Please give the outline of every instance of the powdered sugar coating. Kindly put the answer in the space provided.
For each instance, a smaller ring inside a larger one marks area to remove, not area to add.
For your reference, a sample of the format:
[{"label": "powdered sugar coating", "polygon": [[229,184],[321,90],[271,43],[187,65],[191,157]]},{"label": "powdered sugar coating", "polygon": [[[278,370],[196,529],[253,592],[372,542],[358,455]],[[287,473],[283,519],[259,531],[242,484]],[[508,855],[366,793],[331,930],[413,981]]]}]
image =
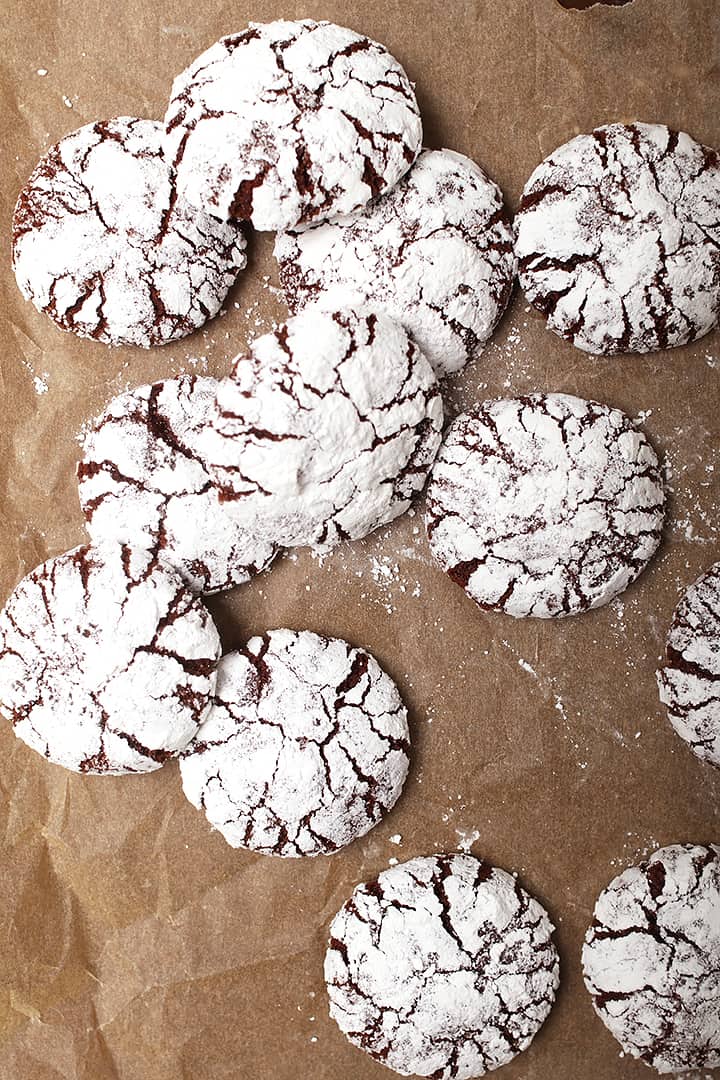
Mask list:
[{"label": "powdered sugar coating", "polygon": [[553,927],[543,907],[520,887],[511,875],[469,855],[438,855],[416,858],[382,872],[376,880],[358,886],[332,922],[325,967],[331,1014],[351,1042],[402,1075],[419,1075],[444,1080],[478,1077],[504,1064],[528,1047],[550,1011],[559,981],[557,952],[551,938]]},{"label": "powdered sugar coating", "polygon": [[49,760],[72,770],[87,773],[152,772],[189,744],[210,705],[220,647],[218,635],[208,611],[174,572],[150,559],[147,553],[117,544],[99,548],[79,547],[42,564],[21,580],[0,614],[0,709],[12,721],[16,735]]},{"label": "powdered sugar coating", "polygon": [[586,986],[593,999],[595,1010],[625,1051],[663,1074],[720,1067],[720,847],[684,844],[659,849],[650,859],[621,873],[599,896],[582,954]]},{"label": "powdered sugar coating", "polygon": [[458,371],[481,351],[508,303],[515,271],[512,233],[500,190],[472,160],[450,150],[425,150],[394,189],[359,211],[277,236],[275,247],[282,285],[291,311],[296,311],[313,299],[332,309],[358,296],[376,305],[400,322],[415,340],[440,377]]},{"label": "powdered sugar coating", "polygon": [[246,31],[220,39],[175,80],[166,117],[166,152],[177,168],[179,190],[190,201],[223,218],[233,217],[251,221],[258,230],[275,230],[352,211],[395,184],[411,164],[421,149],[422,127],[414,91],[403,69],[383,46],[351,30],[326,22],[304,20],[251,24]]},{"label": "powdered sugar coating", "polygon": [[213,709],[180,763],[186,797],[205,814],[230,845],[281,856],[311,856],[332,853],[370,830],[396,802],[408,771],[409,735],[406,711],[395,684],[371,655],[338,639],[329,639],[310,632],[280,629],[250,640],[244,649],[222,657]]},{"label": "powdered sugar coating", "polygon": [[149,549],[154,558],[170,563],[196,592],[211,593],[241,584],[268,565],[278,550],[270,541],[243,528],[220,500],[206,467],[204,444],[212,433],[209,427],[214,410],[218,383],[214,378],[185,375],[130,390],[115,397],[85,436],[83,461],[78,466],[79,495],[90,535],[95,542],[111,540]]},{"label": "powdered sugar coating", "polygon": [[525,397],[484,402],[456,419],[450,427],[430,476],[426,522],[431,551],[442,567],[483,608],[500,610],[516,617],[548,617],[569,615],[606,604],[638,577],[660,541],[665,499],[658,459],[643,433],[619,410],[564,394],[536,394]]},{"label": "powdered sugar coating", "polygon": [[698,757],[720,768],[720,561],[688,588],[674,614],[666,645],[666,660],[658,675],[660,698],[667,707],[669,718],[675,730],[691,747]]},{"label": "powdered sugar coating", "polygon": [[596,353],[647,352],[685,344],[703,336],[716,325],[720,312],[720,163],[717,152],[695,142],[691,137],[661,125],[611,124],[566,142],[538,166],[528,181],[515,219],[520,281],[529,301],[548,317],[548,326],[583,350]]},{"label": "powdered sugar coating", "polygon": [[351,309],[330,313],[312,306],[254,342],[250,356],[236,358],[231,377],[221,381],[218,392],[213,474],[240,519],[252,528],[260,526],[281,545],[328,549],[342,540],[360,538],[404,512],[424,483],[440,442],[443,412],[439,389],[431,367],[400,325],[380,313],[361,314]]},{"label": "powdered sugar coating", "polygon": [[162,124],[127,116],[86,125],[61,140],[41,160],[18,198],[13,221],[13,265],[20,290],[39,310],[47,313],[61,328],[110,344],[153,346],[186,336],[217,313],[238,271],[246,265],[244,234],[235,223],[222,223],[188,205],[178,192],[161,150]]}]

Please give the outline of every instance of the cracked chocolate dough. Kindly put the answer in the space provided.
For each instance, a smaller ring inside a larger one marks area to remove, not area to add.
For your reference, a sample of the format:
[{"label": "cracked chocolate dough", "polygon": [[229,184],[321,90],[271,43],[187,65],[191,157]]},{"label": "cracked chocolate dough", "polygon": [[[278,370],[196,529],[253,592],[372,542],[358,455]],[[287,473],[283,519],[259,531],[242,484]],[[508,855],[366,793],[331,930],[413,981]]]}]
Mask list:
[{"label": "cracked chocolate dough", "polygon": [[519,279],[529,301],[548,318],[548,327],[584,351],[601,354],[644,353],[694,342],[716,326],[720,310],[720,163],[717,152],[695,142],[690,136],[661,126],[636,123],[607,125],[565,143],[536,168],[526,186],[515,221]]},{"label": "cracked chocolate dough", "polygon": [[209,613],[172,570],[158,564],[145,552],[114,544],[97,548],[82,546],[45,562],[25,577],[14,590],[0,615],[0,711],[12,721],[15,734],[50,761],[75,771],[87,773],[151,772],[185,748],[209,709],[221,644]]},{"label": "cracked chocolate dough", "polygon": [[47,313],[62,329],[112,345],[154,346],[186,336],[218,312],[238,271],[246,265],[245,238],[236,223],[222,223],[187,204],[178,192],[162,153],[162,124],[149,120],[121,117],[84,126],[61,140],[41,160],[18,198],[13,221],[13,265],[20,291],[39,310]]},{"label": "cracked chocolate dough", "polygon": [[482,608],[499,610],[514,616],[552,617],[569,615],[606,604],[638,576],[659,544],[664,510],[664,491],[658,459],[643,433],[619,410],[564,394],[537,394],[524,397],[487,401],[453,421],[437,458],[428,487],[427,529],[431,551],[441,566]]},{"label": "cracked chocolate dough", "polygon": [[275,252],[280,268],[280,278],[290,310],[296,311],[315,298],[326,307],[351,302],[353,295],[380,308],[403,324],[440,377],[457,371],[480,352],[496,326],[510,296],[515,269],[512,232],[499,188],[468,158],[448,150],[424,151],[399,184],[390,192],[359,211],[277,236]]},{"label": "cracked chocolate dough", "polygon": [[690,746],[698,757],[720,767],[720,561],[688,588],[675,612],[667,639],[665,663],[658,674],[661,701],[667,706],[669,718],[675,730]]},{"label": "cracked chocolate dough", "polygon": [[478,1077],[501,1066],[527,1048],[551,1010],[559,980],[557,951],[551,939],[553,927],[543,907],[523,890],[512,875],[472,856],[451,854],[417,858],[383,871],[375,880],[359,885],[331,923],[325,970],[331,1014],[349,1041],[398,1073],[444,1080]]},{"label": "cracked chocolate dough", "polygon": [[166,120],[166,153],[177,169],[178,189],[185,198],[219,217],[248,220],[260,230],[275,230],[352,211],[394,185],[412,163],[421,149],[422,126],[413,88],[401,66],[381,45],[353,31],[330,23],[304,20],[252,24],[242,33],[224,37],[198,57],[174,82]]},{"label": "cracked chocolate dough", "polygon": [[395,684],[371,655],[338,639],[329,639],[310,632],[279,629],[251,639],[243,649],[222,657],[213,708],[180,762],[184,793],[193,805],[202,810],[231,846],[282,856],[312,856],[331,853],[368,832],[392,807],[400,794],[408,769],[409,737],[406,711]]},{"label": "cracked chocolate dough", "polygon": [[720,847],[683,844],[657,850],[648,860],[621,873],[600,895],[586,936],[582,956],[585,983],[599,1017],[626,1052],[664,1074],[720,1067]]},{"label": "cracked chocolate dough", "polygon": [[122,393],[113,399],[84,438],[84,458],[78,467],[80,500],[92,541],[110,540],[147,548],[155,558],[173,565],[193,590],[209,594],[241,584],[268,565],[278,550],[270,541],[243,528],[220,500],[206,467],[204,441],[210,433],[218,383],[214,378],[185,375]]},{"label": "cracked chocolate dough", "polygon": [[407,510],[414,495],[421,490],[440,443],[443,413],[441,396],[432,368],[399,324],[379,313],[363,315],[351,309],[330,313],[310,306],[275,331],[255,340],[250,355],[237,358],[231,376],[220,382],[215,426],[218,434],[212,473],[241,521],[285,546],[310,546],[326,550],[343,540],[359,539]]}]

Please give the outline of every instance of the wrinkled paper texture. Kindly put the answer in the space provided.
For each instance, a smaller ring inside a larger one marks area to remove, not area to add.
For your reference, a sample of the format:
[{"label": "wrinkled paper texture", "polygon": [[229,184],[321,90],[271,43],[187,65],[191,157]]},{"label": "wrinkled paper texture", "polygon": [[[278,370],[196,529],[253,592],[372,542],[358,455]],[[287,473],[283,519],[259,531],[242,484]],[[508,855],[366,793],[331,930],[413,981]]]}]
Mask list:
[{"label": "wrinkled paper texture", "polygon": [[[615,874],[660,843],[720,839],[720,774],[696,759],[674,734],[658,701],[653,675],[679,591],[719,557],[720,335],[659,356],[592,359],[551,335],[517,291],[494,341],[447,390],[450,412],[483,397],[547,390],[598,398],[639,417],[670,470],[670,516],[662,549],[642,578],[608,608],[560,622],[521,621],[480,612],[430,561],[420,512],[321,561],[303,551],[283,559],[253,583],[210,602],[228,649],[263,629],[286,625],[338,635],[370,649],[397,680],[412,712],[413,762],[405,792],[391,815],[367,836],[335,856],[299,862],[232,851],[183,797],[176,763],[144,777],[81,778],[46,763],[1,725],[0,1080],[384,1080],[389,1072],[350,1046],[328,1017],[321,967],[329,920],[357,882],[418,853],[468,848],[519,874],[551,911],[562,956],[562,985],[556,1007],[530,1050],[503,1070],[503,1080],[610,1080],[649,1076],[644,1066],[618,1057],[619,1048],[594,1016],[580,977],[579,948],[597,893]],[[45,148],[81,124],[120,114],[162,118],[173,76],[218,37],[256,20],[313,16],[346,24],[386,43],[416,81],[429,146],[454,148],[478,160],[501,185],[514,208],[528,174],[544,155],[575,134],[612,120],[662,121],[720,146],[720,12],[715,0],[635,0],[626,6],[567,11],[555,0],[441,0],[227,3],[11,0],[4,10],[0,87],[2,239],[1,600],[35,564],[84,540],[74,477],[81,430],[115,392],[186,370],[224,374],[232,357],[283,313],[268,235],[253,238],[249,267],[230,295],[225,314],[188,339],[150,351],[108,348],[64,334],[20,297],[9,266],[9,226],[16,194]]]}]

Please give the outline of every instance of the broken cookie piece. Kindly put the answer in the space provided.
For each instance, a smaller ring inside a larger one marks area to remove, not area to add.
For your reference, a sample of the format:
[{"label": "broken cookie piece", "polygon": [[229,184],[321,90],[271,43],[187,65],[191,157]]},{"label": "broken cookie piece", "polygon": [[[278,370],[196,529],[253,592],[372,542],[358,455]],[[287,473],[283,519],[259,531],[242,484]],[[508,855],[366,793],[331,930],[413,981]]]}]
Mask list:
[{"label": "broken cookie piece", "polygon": [[243,649],[222,657],[212,710],[180,761],[184,793],[231,845],[278,856],[300,857],[332,853],[370,830],[395,804],[407,775],[410,743],[406,710],[395,684],[371,655],[338,639],[329,639],[310,632],[279,629],[251,639]]},{"label": "broken cookie piece", "polygon": [[720,561],[688,588],[674,613],[666,644],[666,660],[658,675],[661,701],[667,706],[669,718],[676,732],[684,739],[699,758],[720,768]]},{"label": "broken cookie piece", "polygon": [[19,583],[0,614],[0,710],[13,724],[15,734],[48,760],[80,773],[152,772],[186,747],[210,707],[220,649],[219,637],[208,611],[173,571],[157,562],[146,552],[118,544],[77,548],[44,562]]},{"label": "broken cookie piece", "polygon": [[193,590],[207,594],[234,587],[268,566],[278,550],[269,538],[249,531],[228,511],[228,504],[221,501],[207,469],[206,454],[218,383],[214,378],[185,375],[129,390],[115,397],[85,435],[83,460],[78,467],[79,494],[89,533],[95,543],[109,540],[147,549],[153,557],[174,567]]},{"label": "broken cookie piece", "polygon": [[534,616],[544,618],[570,615],[606,604],[638,577],[659,544],[666,500],[659,462],[645,435],[620,410],[565,394],[536,394],[524,397],[486,401],[458,417],[449,428],[433,469],[428,487],[426,527],[432,553],[449,576],[483,609],[501,611],[516,617]]},{"label": "broken cookie piece", "polygon": [[381,45],[360,34],[334,24],[308,20],[252,23],[245,31],[221,38],[175,79],[166,118],[166,154],[177,170],[178,189],[185,199],[219,217],[248,220],[259,230],[274,230],[353,211],[395,184],[415,159],[421,148],[422,126],[413,88],[400,64]]},{"label": "broken cookie piece", "polygon": [[20,194],[13,217],[13,266],[20,291],[38,310],[47,313],[62,329],[112,345],[154,346],[183,337],[217,314],[239,270],[246,266],[245,237],[236,223],[222,223],[188,205],[178,191],[161,149],[162,126],[155,121],[125,117],[89,124],[64,138],[43,157]]},{"label": "broken cookie piece", "polygon": [[237,357],[230,377],[220,380],[214,424],[218,436],[210,471],[235,515],[251,531],[260,530],[282,546],[309,546],[326,551],[342,541],[361,538],[405,512],[423,486],[440,443],[443,415],[442,398],[431,366],[400,325],[387,316],[348,308],[329,313],[313,305],[252,344],[250,355]]},{"label": "broken cookie piece", "polygon": [[664,125],[635,123],[602,126],[561,146],[536,168],[526,185],[515,220],[519,280],[529,301],[547,317],[549,328],[584,351],[600,354],[641,353],[667,349],[697,340],[716,326],[720,315],[720,162],[717,152]]},{"label": "broken cookie piece", "polygon": [[515,273],[512,230],[499,188],[471,159],[449,150],[425,150],[394,189],[359,211],[277,236],[275,247],[281,282],[291,311],[297,311],[315,299],[325,307],[342,305],[358,297],[378,307],[401,323],[423,351],[439,377],[458,371],[481,352],[507,305]]},{"label": "broken cookie piece", "polygon": [[606,887],[598,898],[582,952],[585,983],[599,1018],[627,1052],[663,1074],[720,1067],[720,848],[715,845],[676,844],[656,851],[648,860],[623,872]]},{"label": "broken cookie piece", "polygon": [[559,957],[551,938],[553,927],[544,908],[524,890],[512,875],[470,855],[445,854],[416,858],[383,871],[375,880],[359,885],[331,923],[325,969],[331,1014],[350,1042],[401,1075],[417,1075],[441,1080],[477,1078],[503,1065],[527,1048],[550,1012],[559,982]]}]

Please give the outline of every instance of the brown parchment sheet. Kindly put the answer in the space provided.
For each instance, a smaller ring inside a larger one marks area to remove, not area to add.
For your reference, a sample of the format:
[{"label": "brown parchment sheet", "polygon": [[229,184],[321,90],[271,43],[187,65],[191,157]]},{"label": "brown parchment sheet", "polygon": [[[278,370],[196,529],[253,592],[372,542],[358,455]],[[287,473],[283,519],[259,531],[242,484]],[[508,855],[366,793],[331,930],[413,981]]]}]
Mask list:
[{"label": "brown parchment sheet", "polygon": [[[303,550],[283,559],[250,585],[211,601],[227,649],[272,626],[308,627],[369,648],[396,678],[410,708],[414,749],[410,778],[395,810],[370,834],[335,856],[297,861],[232,851],[183,797],[176,763],[142,777],[82,778],[44,762],[0,723],[0,1080],[382,1080],[393,1074],[348,1044],[329,1017],[321,972],[328,922],[355,885],[397,859],[468,847],[513,872],[549,906],[562,956],[562,985],[555,1009],[530,1049],[501,1071],[504,1080],[609,1080],[651,1076],[645,1066],[625,1058],[593,1012],[580,977],[579,950],[597,893],[616,873],[662,843],[720,840],[720,773],[699,762],[674,734],[657,699],[654,674],[667,625],[681,589],[720,556],[720,335],[658,356],[592,359],[551,335],[518,293],[486,353],[448,386],[448,412],[484,397],[548,389],[597,398],[640,418],[671,472],[670,514],[662,550],[639,581],[609,607],[580,617],[545,622],[482,614],[430,561],[420,511],[321,561]],[[221,375],[249,340],[283,316],[268,235],[254,238],[249,266],[228,299],[226,314],[186,340],[150,351],[109,348],[64,334],[20,298],[9,266],[9,226],[16,194],[45,148],[83,123],[120,114],[162,118],[173,76],[218,37],[257,21],[308,16],[344,23],[387,44],[416,82],[429,147],[451,147],[478,160],[502,186],[513,209],[532,167],[575,133],[612,120],[662,121],[720,146],[720,5],[714,0],[636,0],[624,6],[565,11],[556,0],[370,0],[361,2],[170,0],[4,0],[0,32],[1,434],[0,601],[36,563],[85,539],[74,479],[81,430],[115,392],[189,369]]]}]

